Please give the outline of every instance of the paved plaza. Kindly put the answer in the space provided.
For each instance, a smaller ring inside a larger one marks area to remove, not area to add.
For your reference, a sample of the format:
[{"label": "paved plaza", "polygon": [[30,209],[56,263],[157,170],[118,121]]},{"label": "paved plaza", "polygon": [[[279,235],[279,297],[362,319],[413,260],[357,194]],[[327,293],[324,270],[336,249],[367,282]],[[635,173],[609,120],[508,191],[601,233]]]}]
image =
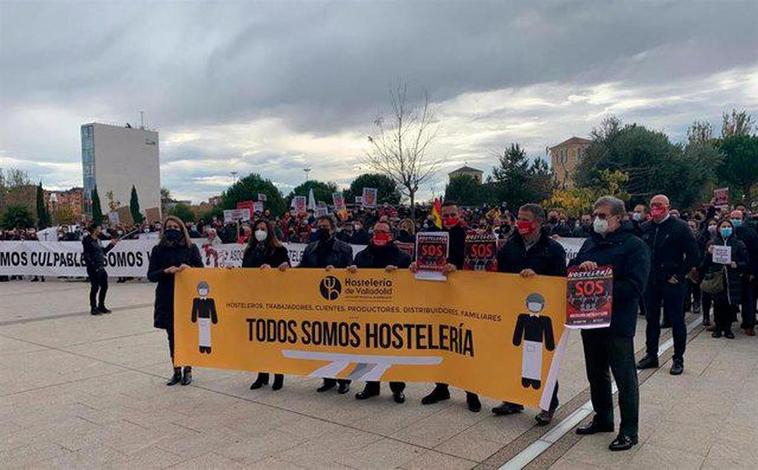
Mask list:
[{"label": "paved plaza", "polygon": [[[192,386],[165,387],[170,370],[165,333],[152,327],[153,286],[142,282],[112,283],[109,296],[113,314],[95,318],[87,314],[87,284],[80,282],[0,282],[0,468],[9,468],[354,468],[401,468],[406,469],[495,468],[536,455],[527,468],[720,468],[758,468],[758,415],[753,408],[758,390],[758,340],[738,334],[736,340],[712,339],[690,315],[687,321],[693,325],[683,377],[668,375],[670,349],[664,355],[661,370],[640,373],[641,417],[640,444],[629,452],[611,453],[606,449],[614,434],[578,438],[571,426],[589,399],[579,334],[572,335],[560,379],[561,406],[551,427],[536,428],[533,409],[517,416],[495,417],[488,410],[498,403],[485,398],[480,414],[467,411],[464,392],[454,389],[453,400],[425,407],[419,400],[431,388],[429,384],[408,384],[406,404],[396,405],[385,387],[381,397],[359,403],[353,396],[363,385],[355,383],[349,395],[315,393],[319,380],[287,376],[283,390],[248,390],[255,374],[196,368]],[[644,343],[644,319],[638,327],[637,348],[639,353]]]}]

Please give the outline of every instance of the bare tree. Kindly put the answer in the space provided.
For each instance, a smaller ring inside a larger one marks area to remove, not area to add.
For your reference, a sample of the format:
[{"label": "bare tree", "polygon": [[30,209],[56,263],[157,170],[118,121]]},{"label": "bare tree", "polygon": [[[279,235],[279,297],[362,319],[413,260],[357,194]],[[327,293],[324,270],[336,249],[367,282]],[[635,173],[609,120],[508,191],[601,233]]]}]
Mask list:
[{"label": "bare tree", "polygon": [[420,186],[431,178],[441,163],[440,159],[430,158],[425,154],[435,138],[439,127],[435,121],[433,113],[429,106],[429,96],[425,91],[423,102],[417,106],[407,102],[407,85],[400,84],[390,90],[391,122],[387,124],[381,116],[376,119],[377,134],[368,137],[371,146],[366,156],[366,163],[372,170],[386,175],[394,180],[403,194],[409,198],[412,217],[415,217],[415,196]]},{"label": "bare tree", "polygon": [[689,126],[687,133],[689,143],[695,143],[702,144],[711,142],[713,138],[713,127],[709,122],[696,120]]},{"label": "bare tree", "polygon": [[722,137],[727,137],[737,135],[750,135],[751,130],[753,125],[751,116],[745,111],[737,111],[733,108],[731,114],[723,113],[722,133]]}]

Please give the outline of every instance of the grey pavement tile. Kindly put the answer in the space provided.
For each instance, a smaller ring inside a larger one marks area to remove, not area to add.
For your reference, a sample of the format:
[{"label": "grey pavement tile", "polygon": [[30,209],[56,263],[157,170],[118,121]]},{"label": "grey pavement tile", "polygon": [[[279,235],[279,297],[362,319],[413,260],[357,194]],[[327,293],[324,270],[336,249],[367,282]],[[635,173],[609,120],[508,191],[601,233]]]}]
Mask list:
[{"label": "grey pavement tile", "polygon": [[309,440],[302,444],[279,454],[277,458],[300,465],[309,466],[316,464],[324,464],[336,461],[345,456],[382,439],[382,437],[376,435],[353,430],[347,430],[325,435]]},{"label": "grey pavement tile", "polygon": [[703,456],[707,455],[710,447],[716,434],[716,430],[712,428],[704,426],[694,426],[667,420],[658,423],[655,432],[645,440],[653,445],[689,452]]},{"label": "grey pavement tile", "polygon": [[207,453],[185,461],[168,468],[194,469],[201,470],[208,470],[213,469],[226,470],[243,469],[246,467],[232,460],[217,454],[211,453]]},{"label": "grey pavement tile", "polygon": [[716,438],[713,442],[708,454],[704,461],[703,468],[721,469],[719,470],[736,468],[753,469],[758,468],[758,455],[755,450],[755,441],[748,444],[720,438]]},{"label": "grey pavement tile", "polygon": [[652,468],[664,470],[671,469],[691,469],[700,468],[706,458],[704,456],[685,451],[673,449],[652,444],[648,442],[643,444],[628,463],[623,466],[632,469],[648,468]]},{"label": "grey pavement tile", "polygon": [[243,462],[248,461],[252,462],[261,460],[268,457],[274,457],[280,453],[295,447],[308,440],[304,438],[298,438],[291,435],[276,430],[272,430],[267,432],[251,435],[241,436],[229,435],[227,439],[227,444],[221,446],[214,450],[215,453],[238,462]]},{"label": "grey pavement tile", "polygon": [[419,457],[427,451],[419,447],[389,439],[382,439],[349,454],[343,456],[335,461],[340,464],[353,468],[368,469],[381,469],[392,468],[404,465]]},{"label": "grey pavement tile", "polygon": [[605,468],[617,468],[630,462],[642,446],[637,446],[628,451],[622,452],[610,452],[607,447],[615,437],[615,433],[603,433],[590,436],[585,436],[576,443],[563,457],[570,460]]},{"label": "grey pavement tile", "polygon": [[9,450],[0,450],[0,462],[3,468],[27,468],[39,466],[45,461],[63,457],[71,453],[59,445],[49,442],[41,442],[19,447]]},{"label": "grey pavement tile", "polygon": [[429,448],[433,448],[477,423],[489,417],[486,412],[472,413],[459,404],[448,405],[436,413],[392,434],[391,437],[413,444]]},{"label": "grey pavement tile", "polygon": [[413,460],[399,467],[408,470],[425,470],[429,469],[442,470],[463,470],[472,468],[478,463],[448,455],[435,451],[427,451]]},{"label": "grey pavement tile", "polygon": [[605,468],[603,467],[594,465],[583,462],[572,460],[568,458],[562,457],[549,467],[552,470],[595,470]]}]

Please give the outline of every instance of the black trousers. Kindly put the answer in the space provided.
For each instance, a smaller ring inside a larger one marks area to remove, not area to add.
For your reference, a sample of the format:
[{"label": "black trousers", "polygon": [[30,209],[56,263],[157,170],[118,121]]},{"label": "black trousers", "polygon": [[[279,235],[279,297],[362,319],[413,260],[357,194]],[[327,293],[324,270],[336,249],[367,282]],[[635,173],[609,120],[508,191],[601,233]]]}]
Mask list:
[{"label": "black trousers", "polygon": [[741,305],[742,319],[741,328],[745,329],[754,328],[756,324],[756,294],[758,290],[758,278],[754,278],[751,282],[747,275],[743,279]]},{"label": "black trousers", "polygon": [[714,303],[714,322],[716,327],[716,331],[726,332],[731,330],[732,323],[736,320],[736,307],[729,304],[728,300],[725,295],[715,296]]},{"label": "black trousers", "polygon": [[639,416],[639,387],[634,354],[633,338],[615,336],[606,328],[591,330],[581,330],[587,376],[590,386],[591,399],[595,413],[594,422],[601,426],[614,426],[612,397],[611,372],[617,384],[620,413],[621,417],[620,432],[631,437],[638,436]]},{"label": "black trousers", "polygon": [[92,309],[99,307],[104,307],[104,303],[108,288],[108,277],[107,272],[103,269],[98,270],[88,270],[88,274],[91,287],[89,295],[90,305]]},{"label": "black trousers", "polygon": [[[365,385],[364,391],[372,394],[380,392],[380,382],[376,381],[368,381]],[[390,389],[393,394],[403,392],[407,385],[403,382],[389,382]]]},{"label": "black trousers", "polygon": [[681,281],[677,284],[672,284],[665,280],[654,279],[649,282],[645,293],[646,303],[646,350],[648,356],[657,357],[660,337],[661,306],[663,306],[664,312],[671,324],[674,343],[674,361],[682,361],[686,346],[687,333],[684,318],[684,302],[687,289],[686,281]]},{"label": "black trousers", "polygon": [[333,386],[339,383],[340,385],[344,384],[348,384],[348,386],[351,382],[352,381],[345,379],[340,379],[324,378],[323,381],[323,385],[328,385]]},{"label": "black trousers", "polygon": [[[443,390],[448,391],[449,387],[449,385],[444,383],[435,383],[435,390]],[[467,397],[468,398],[469,397],[478,398],[478,395],[472,392],[466,391]]]},{"label": "black trousers", "polygon": [[702,310],[703,320],[710,320],[710,315],[711,307],[713,304],[713,299],[711,295],[701,291],[701,306]]}]

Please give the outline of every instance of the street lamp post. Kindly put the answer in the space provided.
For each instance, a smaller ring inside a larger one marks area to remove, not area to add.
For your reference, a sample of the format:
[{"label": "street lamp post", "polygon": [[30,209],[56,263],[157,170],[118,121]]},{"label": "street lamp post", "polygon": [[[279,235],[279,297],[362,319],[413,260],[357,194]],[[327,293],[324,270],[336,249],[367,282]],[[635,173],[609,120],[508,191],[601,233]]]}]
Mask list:
[{"label": "street lamp post", "polygon": [[304,168],[303,170],[305,174],[305,180],[306,182],[309,181],[309,173],[311,170],[311,168]]}]

